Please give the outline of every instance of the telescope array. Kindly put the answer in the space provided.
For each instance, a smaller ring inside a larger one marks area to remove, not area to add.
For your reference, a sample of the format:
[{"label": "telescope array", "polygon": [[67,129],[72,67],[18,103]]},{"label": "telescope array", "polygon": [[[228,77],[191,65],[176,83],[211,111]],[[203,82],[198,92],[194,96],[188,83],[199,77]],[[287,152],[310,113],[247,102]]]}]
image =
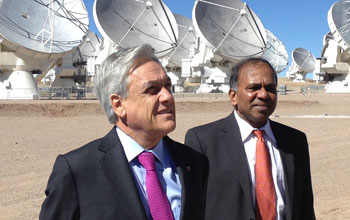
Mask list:
[{"label": "telescope array", "polygon": [[[100,40],[94,33],[88,32],[88,16],[83,0],[37,0],[27,1],[17,4],[10,0],[2,0],[0,4],[0,37],[1,41],[0,56],[0,99],[34,98],[38,95],[37,82],[49,82],[51,86],[69,87],[86,82],[87,77],[92,76],[99,65],[109,54],[121,48],[132,47],[146,43],[155,48],[155,52],[165,67],[173,83],[175,92],[184,91],[184,85],[195,85],[199,88],[197,92],[228,91],[227,85],[231,68],[241,60],[251,57],[260,57],[269,61],[278,73],[282,72],[288,67],[288,54],[284,45],[273,33],[265,28],[262,21],[246,3],[239,0],[195,0],[192,12],[192,19],[173,13],[162,0],[94,0],[93,18],[102,37]],[[305,48],[295,48],[292,53],[292,63],[287,72],[287,77],[296,81],[303,81],[307,73],[313,72],[315,81],[324,82],[339,81],[344,92],[349,87],[350,37],[350,0],[342,0],[333,4],[328,13],[328,20],[330,31],[324,38],[324,47],[320,58],[316,58]],[[339,82],[336,87],[328,87],[330,92],[339,86]]]},{"label": "telescope array", "polygon": [[[120,48],[135,46],[143,43],[147,43],[154,47],[157,55],[161,60],[172,80],[174,91],[183,91],[183,84],[189,84],[208,83],[213,85],[206,88],[219,88],[223,84],[227,84],[231,67],[241,60],[250,57],[263,57],[272,62],[277,72],[283,71],[288,63],[288,55],[282,42],[270,32],[266,30],[258,17],[248,5],[238,0],[197,0],[194,5],[192,13],[192,20],[181,15],[173,14],[167,6],[161,0],[117,0],[113,1],[105,0],[95,0],[94,7],[94,19],[100,34],[111,43],[106,46],[104,56]],[[205,89],[202,91],[211,92],[211,89]],[[102,61],[103,57],[98,59]]]}]

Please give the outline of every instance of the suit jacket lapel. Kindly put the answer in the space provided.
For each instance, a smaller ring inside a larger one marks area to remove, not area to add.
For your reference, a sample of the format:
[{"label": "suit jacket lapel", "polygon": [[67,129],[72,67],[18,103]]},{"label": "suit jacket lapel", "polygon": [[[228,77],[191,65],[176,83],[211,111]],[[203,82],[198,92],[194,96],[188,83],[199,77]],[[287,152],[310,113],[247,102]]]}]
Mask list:
[{"label": "suit jacket lapel", "polygon": [[[119,205],[121,205],[129,217],[129,219],[147,219],[146,213],[142,203],[132,174],[122,146],[114,127],[104,138],[100,147],[99,146],[99,150],[105,152],[105,155],[102,157],[100,162],[103,169],[108,180],[109,180],[115,191],[111,192],[111,193],[116,195],[116,199]],[[132,207],[132,211],[130,211],[130,207]]]},{"label": "suit jacket lapel", "polygon": [[288,149],[292,149],[294,147],[289,143],[294,143],[286,136],[285,132],[281,132],[281,128],[279,128],[277,124],[272,121],[270,121],[271,127],[275,137],[277,146],[279,150],[281,158],[284,171],[285,185],[286,210],[286,214],[287,220],[290,220],[292,217],[293,206],[294,196],[294,158],[293,154],[288,152]]},{"label": "suit jacket lapel", "polygon": [[[246,196],[246,200],[250,201],[251,208],[250,206],[248,210],[254,210],[254,204],[252,199],[251,184],[249,173],[248,163],[247,158],[241,136],[239,128],[235,118],[234,113],[232,113],[224,120],[221,132],[222,136],[221,143],[226,149],[225,153],[233,159],[230,160],[232,168],[234,172],[233,176],[238,176],[239,178],[240,184]],[[255,217],[255,213],[252,211],[251,215]]]}]

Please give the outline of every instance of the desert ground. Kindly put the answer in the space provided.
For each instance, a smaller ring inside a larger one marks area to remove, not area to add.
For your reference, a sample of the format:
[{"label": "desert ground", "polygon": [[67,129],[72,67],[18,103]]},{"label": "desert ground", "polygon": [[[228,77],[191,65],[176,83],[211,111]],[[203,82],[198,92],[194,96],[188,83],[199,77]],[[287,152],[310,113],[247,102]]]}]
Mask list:
[{"label": "desert ground", "polygon": [[[56,156],[74,149],[94,139],[104,136],[113,127],[108,122],[97,100],[33,100],[29,101],[13,100],[8,101],[2,100],[0,104],[0,205],[1,219],[38,219],[40,208],[45,197],[44,192]],[[288,125],[303,131],[307,134],[309,145],[316,217],[321,220],[350,219],[350,162],[350,94],[327,94],[323,91],[302,93],[297,91],[279,96],[278,106],[271,119]],[[185,133],[189,128],[219,119],[229,114],[232,110],[227,94],[216,94],[208,96],[176,94],[177,129],[168,135],[178,141],[183,143]]]}]

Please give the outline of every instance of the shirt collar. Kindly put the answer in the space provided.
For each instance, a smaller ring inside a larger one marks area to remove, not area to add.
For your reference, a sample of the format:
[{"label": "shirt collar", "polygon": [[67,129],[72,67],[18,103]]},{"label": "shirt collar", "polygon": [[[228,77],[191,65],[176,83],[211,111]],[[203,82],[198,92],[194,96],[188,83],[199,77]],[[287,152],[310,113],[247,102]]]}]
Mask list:
[{"label": "shirt collar", "polygon": [[140,145],[133,139],[120,129],[116,126],[116,131],[118,136],[120,140],[129,163],[133,160],[140,154],[144,151],[151,152],[154,154],[164,167],[166,163],[165,149],[164,148],[163,139],[161,139],[158,143],[153,149],[149,150],[145,149]]},{"label": "shirt collar", "polygon": [[[256,128],[252,127],[248,122],[241,118],[237,112],[235,110],[234,113],[239,129],[241,134],[242,142],[245,142],[250,135],[251,135],[253,130],[258,129]],[[268,120],[267,119],[267,123],[260,128],[259,129],[260,130],[264,130],[265,134],[274,142],[276,143],[276,141],[270,125],[270,121]]]}]

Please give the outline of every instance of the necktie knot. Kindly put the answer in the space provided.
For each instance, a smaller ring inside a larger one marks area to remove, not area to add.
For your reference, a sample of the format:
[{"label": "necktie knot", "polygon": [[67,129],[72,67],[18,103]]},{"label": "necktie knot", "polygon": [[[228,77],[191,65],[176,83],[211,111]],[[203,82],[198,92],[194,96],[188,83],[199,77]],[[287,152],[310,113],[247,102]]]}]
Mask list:
[{"label": "necktie knot", "polygon": [[253,133],[258,139],[261,139],[263,136],[264,131],[262,130],[254,130]]},{"label": "necktie knot", "polygon": [[155,171],[156,169],[155,162],[155,158],[153,154],[154,153],[148,152],[141,152],[143,153],[139,154],[138,159],[142,166],[148,171]]}]

